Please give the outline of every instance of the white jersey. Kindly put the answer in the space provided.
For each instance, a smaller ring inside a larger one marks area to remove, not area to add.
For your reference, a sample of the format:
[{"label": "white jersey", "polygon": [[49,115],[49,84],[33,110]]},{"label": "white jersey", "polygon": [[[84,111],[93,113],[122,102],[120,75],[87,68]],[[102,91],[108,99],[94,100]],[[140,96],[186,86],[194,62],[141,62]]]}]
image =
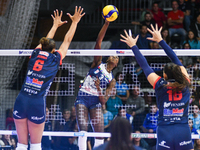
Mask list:
[{"label": "white jersey", "polygon": [[100,81],[100,87],[103,94],[103,91],[107,88],[108,84],[112,81],[113,77],[112,71],[111,73],[107,72],[106,68],[106,64],[102,63],[100,65],[94,68],[91,68],[88,73],[85,79],[84,80],[84,81],[80,88],[80,91],[84,92],[88,94],[90,94],[94,96],[99,96],[98,91],[97,93],[97,89],[95,85],[95,82],[94,82],[96,79],[98,77]]}]

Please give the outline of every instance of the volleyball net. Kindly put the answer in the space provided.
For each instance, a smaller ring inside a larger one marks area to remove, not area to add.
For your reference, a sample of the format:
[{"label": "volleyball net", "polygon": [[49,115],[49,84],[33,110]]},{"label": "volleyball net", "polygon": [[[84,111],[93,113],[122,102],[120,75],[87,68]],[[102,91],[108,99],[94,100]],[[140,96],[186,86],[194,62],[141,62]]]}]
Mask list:
[{"label": "volleyball net", "polygon": [[[119,56],[119,62],[117,67],[113,70],[113,74],[116,79],[117,83],[109,99],[104,112],[104,118],[105,122],[103,126],[107,126],[116,116],[123,116],[128,118],[132,126],[132,137],[137,138],[156,138],[155,132],[150,133],[147,126],[143,126],[148,113],[150,118],[146,119],[151,122],[151,125],[155,127],[157,124],[157,115],[154,106],[156,102],[155,93],[152,87],[148,82],[142,70],[137,63],[131,50],[114,50],[108,49],[101,50],[83,49],[85,50],[69,49],[66,57],[63,61],[49,91],[46,101],[48,114],[46,119],[47,127],[44,132],[43,136],[70,136],[68,137],[76,136],[99,137],[110,137],[109,128],[105,128],[105,133],[92,133],[91,124],[99,122],[97,113],[96,120],[85,122],[88,126],[88,132],[83,134],[78,132],[76,121],[68,123],[68,120],[75,120],[76,116],[76,113],[73,106],[81,83],[83,82],[89,70],[95,56],[103,56],[102,61],[106,63],[107,58],[110,56]],[[16,98],[24,81],[26,75],[29,58],[33,50],[0,50],[0,72],[1,76],[0,81],[0,129],[1,127],[0,134],[5,134],[16,135],[15,127],[12,121],[12,110]],[[200,84],[199,80],[200,76],[200,50],[173,50],[175,52],[186,68],[190,76],[192,86],[190,91],[191,93],[191,97],[190,102],[199,100],[200,88]],[[149,64],[158,75],[162,76],[164,65],[170,61],[163,50],[159,49],[160,50],[141,50],[141,52],[146,58]],[[194,106],[190,106],[189,115],[193,113],[195,110]],[[192,135],[192,139],[199,139],[199,134]],[[22,62],[16,62],[17,58],[23,58],[26,60]],[[136,101],[135,95],[139,95],[140,99]],[[137,114],[133,117],[131,116],[133,111]],[[179,111],[168,113],[183,113]],[[134,133],[134,132],[138,130],[142,133]],[[128,99],[124,98],[128,95],[130,95]],[[77,113],[83,113],[81,110]],[[174,119],[178,119],[178,117],[174,117]],[[120,84],[123,85],[121,88]]]}]

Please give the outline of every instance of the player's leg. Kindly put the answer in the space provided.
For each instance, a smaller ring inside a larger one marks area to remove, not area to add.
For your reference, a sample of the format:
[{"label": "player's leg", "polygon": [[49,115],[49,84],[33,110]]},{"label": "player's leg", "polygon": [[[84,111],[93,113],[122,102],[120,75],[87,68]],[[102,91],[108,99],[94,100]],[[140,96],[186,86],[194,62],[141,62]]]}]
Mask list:
[{"label": "player's leg", "polygon": [[28,129],[30,136],[30,140],[31,144],[30,146],[30,150],[41,150],[41,142],[42,136],[44,129],[45,122],[44,122],[40,124],[38,124],[34,123],[29,120],[28,121]]},{"label": "player's leg", "polygon": [[174,132],[175,142],[175,149],[188,150],[193,149],[193,143],[191,137],[191,132],[189,127],[188,124],[177,124],[176,126],[175,124],[173,130],[177,132]]},{"label": "player's leg", "polygon": [[[93,128],[95,132],[104,132],[104,121],[102,109],[100,104],[99,107],[97,104],[97,107],[90,109],[90,120]],[[104,143],[104,138],[102,137],[96,137],[95,140],[94,147],[96,147]]]},{"label": "player's leg", "polygon": [[170,126],[158,126],[157,129],[157,139],[156,150],[177,150],[175,149],[174,148],[174,137],[172,135],[171,131],[173,127],[171,129]]},{"label": "player's leg", "polygon": [[[79,131],[80,132],[84,133],[87,132],[88,128],[88,109],[85,105],[81,104],[76,104],[75,109],[76,107],[76,118]],[[85,136],[79,136],[78,139],[79,150],[85,150],[87,149],[86,140],[87,142],[87,137]]]},{"label": "player's leg", "polygon": [[25,119],[14,119],[16,129],[18,138],[18,141],[16,150],[27,150],[28,146],[28,131],[27,122],[27,118],[23,118]]}]

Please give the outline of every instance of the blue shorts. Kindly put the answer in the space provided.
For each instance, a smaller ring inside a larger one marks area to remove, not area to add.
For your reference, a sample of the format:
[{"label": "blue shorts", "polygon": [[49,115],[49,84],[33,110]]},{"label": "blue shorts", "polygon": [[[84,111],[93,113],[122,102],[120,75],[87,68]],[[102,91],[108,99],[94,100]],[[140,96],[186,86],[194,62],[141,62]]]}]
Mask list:
[{"label": "blue shorts", "polygon": [[101,102],[100,104],[99,97],[97,96],[93,96],[89,94],[82,92],[79,91],[79,93],[77,97],[75,102],[75,106],[78,104],[82,104],[86,106],[89,110],[97,107],[101,107]]},{"label": "blue shorts", "polygon": [[43,123],[45,121],[46,113],[46,103],[43,97],[29,96],[27,96],[23,94],[19,93],[19,94],[16,99],[14,106],[13,115],[14,119],[20,119],[29,118],[27,119],[34,123],[39,124]]},{"label": "blue shorts", "polygon": [[191,137],[191,132],[188,124],[173,124],[175,125],[158,126],[157,129],[157,141],[156,150],[188,150],[193,149],[193,143]]}]

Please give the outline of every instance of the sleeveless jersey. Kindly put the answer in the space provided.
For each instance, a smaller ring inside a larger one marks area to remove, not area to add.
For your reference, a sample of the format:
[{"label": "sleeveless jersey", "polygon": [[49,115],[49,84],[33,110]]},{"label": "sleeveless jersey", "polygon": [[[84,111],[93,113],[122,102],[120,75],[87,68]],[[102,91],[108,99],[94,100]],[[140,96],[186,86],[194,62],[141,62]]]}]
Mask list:
[{"label": "sleeveless jersey", "polygon": [[100,65],[94,68],[91,68],[88,73],[84,80],[84,81],[80,88],[79,95],[80,96],[82,96],[83,93],[86,93],[93,96],[99,96],[98,91],[97,93],[97,89],[95,85],[95,82],[94,81],[96,80],[97,76],[100,81],[100,87],[102,91],[106,91],[105,90],[110,82],[111,82],[113,78],[114,78],[112,73],[108,73],[106,69],[106,64],[102,63]]},{"label": "sleeveless jersey", "polygon": [[52,54],[41,50],[42,49],[35,49],[32,53],[28,66],[26,77],[26,78],[22,87],[21,92],[22,93],[26,95],[39,96],[46,96],[54,78],[59,68],[59,64],[60,66],[62,63],[62,59],[61,55],[58,51]]},{"label": "sleeveless jersey", "polygon": [[171,89],[166,87],[165,85],[167,85],[167,81],[160,77],[159,77],[154,84],[154,87],[156,95],[157,105],[159,109],[158,124],[159,125],[178,124],[184,124],[182,123],[188,124],[188,113],[189,105],[190,93],[189,88],[187,88],[182,91],[177,92],[173,94]]}]

